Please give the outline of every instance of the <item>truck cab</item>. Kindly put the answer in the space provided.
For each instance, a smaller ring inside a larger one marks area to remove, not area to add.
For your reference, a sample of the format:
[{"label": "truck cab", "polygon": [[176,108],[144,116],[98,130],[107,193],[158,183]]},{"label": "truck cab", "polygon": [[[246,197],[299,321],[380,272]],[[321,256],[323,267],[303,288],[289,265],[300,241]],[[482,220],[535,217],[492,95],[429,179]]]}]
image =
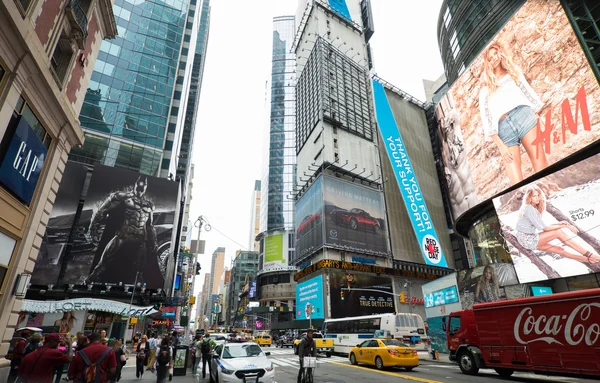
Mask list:
[{"label": "truck cab", "polygon": [[479,338],[477,330],[473,310],[461,310],[450,314],[443,322],[444,329],[446,332],[448,348],[450,352],[449,360],[457,362],[458,360],[456,356],[466,348],[468,349],[471,345],[475,345],[479,344]]}]

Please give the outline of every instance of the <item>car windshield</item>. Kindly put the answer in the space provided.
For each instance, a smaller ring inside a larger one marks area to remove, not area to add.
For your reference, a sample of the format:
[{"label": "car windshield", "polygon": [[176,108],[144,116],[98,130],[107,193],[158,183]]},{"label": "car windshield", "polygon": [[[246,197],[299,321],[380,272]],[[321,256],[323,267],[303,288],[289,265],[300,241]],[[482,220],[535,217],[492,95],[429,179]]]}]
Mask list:
[{"label": "car windshield", "polygon": [[388,339],[390,340],[381,340],[382,343],[387,346],[393,346],[404,347],[408,347],[406,344],[402,343],[397,340],[393,339]]},{"label": "car windshield", "polygon": [[226,346],[223,352],[223,358],[226,359],[236,358],[251,357],[255,357],[261,355],[262,351],[258,345],[247,344],[245,345],[230,345]]}]

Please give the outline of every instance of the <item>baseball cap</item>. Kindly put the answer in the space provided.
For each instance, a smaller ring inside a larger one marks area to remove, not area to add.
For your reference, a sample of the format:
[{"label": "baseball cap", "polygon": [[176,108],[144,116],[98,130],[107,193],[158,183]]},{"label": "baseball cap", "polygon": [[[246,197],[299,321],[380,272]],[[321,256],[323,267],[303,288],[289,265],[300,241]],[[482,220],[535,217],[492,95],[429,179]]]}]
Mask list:
[{"label": "baseball cap", "polygon": [[45,336],[45,342],[59,342],[60,340],[60,335],[57,333],[52,333]]},{"label": "baseball cap", "polygon": [[307,333],[312,333],[315,331],[313,329],[309,329],[308,328]]}]

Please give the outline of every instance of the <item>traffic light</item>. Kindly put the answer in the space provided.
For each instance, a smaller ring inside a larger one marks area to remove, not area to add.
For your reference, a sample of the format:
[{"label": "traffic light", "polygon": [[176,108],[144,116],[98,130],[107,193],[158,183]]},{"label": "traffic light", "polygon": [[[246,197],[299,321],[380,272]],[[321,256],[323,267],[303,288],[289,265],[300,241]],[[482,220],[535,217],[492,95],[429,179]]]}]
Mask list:
[{"label": "traffic light", "polygon": [[399,294],[399,299],[400,303],[406,304],[409,303],[408,300],[407,293],[405,292],[403,292]]},{"label": "traffic light", "polygon": [[340,293],[340,297],[342,301],[345,299],[345,295],[344,291],[341,291]]}]

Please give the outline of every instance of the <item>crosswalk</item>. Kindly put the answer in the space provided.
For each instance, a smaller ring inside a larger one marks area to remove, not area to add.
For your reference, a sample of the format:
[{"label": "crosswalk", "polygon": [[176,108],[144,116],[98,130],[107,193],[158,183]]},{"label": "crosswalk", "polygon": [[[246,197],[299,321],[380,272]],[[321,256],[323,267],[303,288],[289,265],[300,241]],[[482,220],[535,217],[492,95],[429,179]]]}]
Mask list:
[{"label": "crosswalk", "polygon": [[[292,368],[299,369],[299,358],[285,358],[269,357],[269,360],[277,367],[288,367]],[[329,358],[317,358],[317,369],[318,365],[332,362],[343,363],[349,363],[348,359],[341,357],[333,356]]]}]

